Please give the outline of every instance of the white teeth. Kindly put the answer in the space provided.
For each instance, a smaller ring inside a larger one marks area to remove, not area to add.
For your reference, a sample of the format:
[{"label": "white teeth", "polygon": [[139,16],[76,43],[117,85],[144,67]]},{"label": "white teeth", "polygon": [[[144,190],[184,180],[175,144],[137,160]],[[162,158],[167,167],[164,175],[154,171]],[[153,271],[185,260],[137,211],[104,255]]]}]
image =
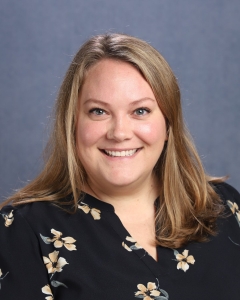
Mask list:
[{"label": "white teeth", "polygon": [[115,157],[118,157],[131,156],[136,153],[138,149],[132,149],[134,150],[120,151],[112,151],[104,150],[107,155]]}]

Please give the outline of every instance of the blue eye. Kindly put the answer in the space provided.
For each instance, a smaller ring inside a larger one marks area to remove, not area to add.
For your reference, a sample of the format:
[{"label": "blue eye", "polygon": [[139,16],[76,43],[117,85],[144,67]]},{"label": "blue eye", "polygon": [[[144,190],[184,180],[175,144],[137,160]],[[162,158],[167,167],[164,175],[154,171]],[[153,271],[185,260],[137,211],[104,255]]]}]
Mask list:
[{"label": "blue eye", "polygon": [[149,113],[151,111],[149,109],[145,108],[139,108],[137,109],[136,109],[134,113],[137,115],[141,116]]},{"label": "blue eye", "polygon": [[98,108],[94,108],[89,111],[89,112],[96,115],[101,115],[105,114],[105,110]]}]

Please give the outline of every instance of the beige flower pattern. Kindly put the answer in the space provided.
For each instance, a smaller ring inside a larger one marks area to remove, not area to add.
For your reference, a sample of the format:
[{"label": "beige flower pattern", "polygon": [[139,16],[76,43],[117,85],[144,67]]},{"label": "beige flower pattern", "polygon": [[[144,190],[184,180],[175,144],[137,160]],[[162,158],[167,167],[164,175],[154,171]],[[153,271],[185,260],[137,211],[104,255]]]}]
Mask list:
[{"label": "beige flower pattern", "polygon": [[8,214],[2,214],[0,213],[4,219],[5,221],[5,226],[8,227],[12,224],[14,220],[13,211],[12,209],[11,212]]},{"label": "beige flower pattern", "polygon": [[49,295],[51,295],[44,298],[47,300],[54,300],[54,299],[51,289],[49,285],[45,285],[41,290],[42,290],[42,293]]},{"label": "beige flower pattern", "polygon": [[9,272],[8,272],[2,277],[3,274],[1,268],[0,270],[0,291],[1,289],[1,281],[7,276]]},{"label": "beige flower pattern", "polygon": [[174,252],[175,258],[176,256],[176,261],[178,261],[177,267],[178,271],[180,269],[184,271],[185,273],[189,268],[189,264],[194,264],[195,262],[195,260],[193,256],[192,255],[188,256],[189,250],[184,250],[181,255],[177,250],[173,250]]},{"label": "beige flower pattern", "polygon": [[64,247],[70,251],[77,250],[75,245],[73,244],[77,241],[73,238],[68,236],[69,237],[62,237],[62,232],[58,231],[54,229],[51,229],[51,233],[53,234],[53,238],[46,237],[40,234],[41,237],[43,241],[47,244],[49,244],[53,242],[55,248],[60,248],[64,246]]},{"label": "beige flower pattern", "polygon": [[134,293],[136,298],[141,298],[144,300],[155,300],[159,299],[164,300],[169,299],[169,296],[167,292],[161,289],[153,282],[148,282],[146,286],[142,284],[139,284],[137,285],[138,291]]},{"label": "beige flower pattern", "polygon": [[89,205],[85,204],[87,203],[81,202],[80,203],[82,204],[78,205],[78,208],[82,210],[87,214],[90,212],[94,220],[100,220],[101,218],[101,211],[95,208],[90,208]]},{"label": "beige flower pattern", "polygon": [[[240,212],[238,204],[229,200],[227,200],[227,204],[231,210],[237,221],[239,226],[240,226]],[[229,237],[230,241],[235,244],[235,245],[240,246],[240,244],[236,243],[234,240],[233,241],[231,237]]]},{"label": "beige flower pattern", "polygon": [[[51,286],[56,287],[62,286],[66,288],[68,287],[63,283],[55,280],[52,280],[52,277],[58,272],[62,272],[64,266],[68,264],[68,263],[65,258],[61,257],[59,257],[59,251],[54,250],[54,251],[48,254],[48,257],[44,256],[43,257],[44,264],[45,264],[49,274]],[[67,250],[71,251],[76,250],[76,246],[74,243],[77,241],[73,238],[68,236],[69,237],[62,237],[63,233],[54,229],[51,229],[52,237],[46,237],[41,234],[40,235],[42,239],[45,244],[49,244],[53,243],[54,247],[57,248],[61,248],[64,246]],[[54,298],[51,290],[49,285],[45,285],[42,289],[42,292],[48,295],[48,296],[44,298],[47,300],[53,300]]]},{"label": "beige flower pattern", "polygon": [[58,258],[59,251],[52,251],[54,252],[48,254],[49,258],[44,256],[43,257],[44,264],[45,264],[48,271],[48,273],[52,273],[53,274],[56,272],[62,272],[62,268],[68,263],[65,258],[61,257]]},{"label": "beige flower pattern", "polygon": [[232,212],[236,219],[240,227],[240,211],[237,203],[233,202],[232,203],[229,199],[227,202],[227,203]]},{"label": "beige flower pattern", "polygon": [[[13,223],[14,219],[13,210],[11,210],[10,213],[7,214],[3,213],[0,212],[0,214],[3,218],[5,221],[4,225],[7,227],[8,227]],[[0,291],[1,289],[1,283],[3,279],[7,276],[9,272],[8,272],[3,276],[2,270],[0,268]]]},{"label": "beige flower pattern", "polygon": [[122,242],[122,246],[128,251],[131,252],[132,250],[136,250],[143,249],[141,245],[137,243],[137,241],[131,237],[129,236],[128,235],[125,239],[130,242],[135,244],[130,246],[129,246],[124,242]]}]

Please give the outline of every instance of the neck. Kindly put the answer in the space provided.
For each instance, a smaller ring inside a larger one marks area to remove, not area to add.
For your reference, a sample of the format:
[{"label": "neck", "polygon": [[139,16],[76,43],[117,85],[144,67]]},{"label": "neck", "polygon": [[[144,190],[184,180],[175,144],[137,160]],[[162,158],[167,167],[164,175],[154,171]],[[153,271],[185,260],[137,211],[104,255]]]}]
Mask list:
[{"label": "neck", "polygon": [[159,195],[159,190],[158,185],[155,178],[152,177],[142,183],[135,186],[134,185],[122,187],[116,187],[99,185],[89,179],[87,184],[85,187],[84,191],[89,194],[97,198],[114,206],[115,211],[122,211],[126,210],[131,211],[131,209],[138,210],[145,209],[148,207],[153,206],[155,200]]}]

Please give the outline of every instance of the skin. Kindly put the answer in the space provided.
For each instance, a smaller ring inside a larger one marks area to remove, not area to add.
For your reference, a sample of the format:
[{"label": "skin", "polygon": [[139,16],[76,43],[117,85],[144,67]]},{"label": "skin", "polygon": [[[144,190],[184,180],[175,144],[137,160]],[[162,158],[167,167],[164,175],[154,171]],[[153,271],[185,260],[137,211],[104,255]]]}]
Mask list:
[{"label": "skin", "polygon": [[[128,63],[110,59],[103,59],[89,69],[83,86],[79,95],[78,118],[76,132],[76,141],[79,158],[88,175],[88,181],[87,192],[113,205],[122,222],[132,235],[148,249],[152,256],[156,255],[156,249],[150,249],[150,245],[154,239],[154,201],[158,195],[158,187],[153,173],[153,169],[163,149],[164,144],[167,139],[165,119],[157,103],[156,99],[150,86],[142,76],[138,70]],[[109,156],[105,151],[118,151],[137,150],[132,156]],[[149,240],[144,240],[143,236],[148,236]],[[139,215],[142,215],[141,222],[139,222]],[[141,228],[141,236],[138,235]]]}]

